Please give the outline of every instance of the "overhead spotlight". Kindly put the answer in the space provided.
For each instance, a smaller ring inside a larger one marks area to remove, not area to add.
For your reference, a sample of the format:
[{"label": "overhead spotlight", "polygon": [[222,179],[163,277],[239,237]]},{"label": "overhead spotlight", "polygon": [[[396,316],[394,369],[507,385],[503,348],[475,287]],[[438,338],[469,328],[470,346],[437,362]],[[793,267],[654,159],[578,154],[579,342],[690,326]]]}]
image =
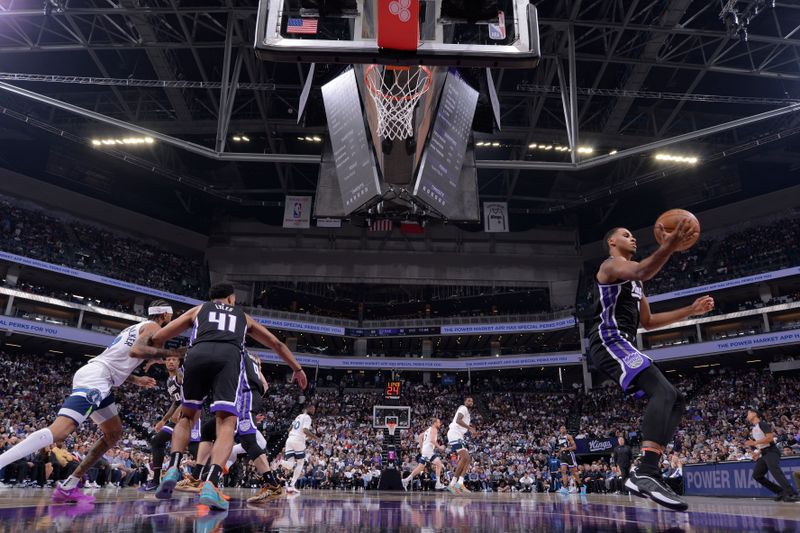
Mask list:
[{"label": "overhead spotlight", "polygon": [[93,146],[129,145],[154,144],[154,139],[150,137],[125,137],[123,138],[119,138],[91,139],[90,141]]},{"label": "overhead spotlight", "polygon": [[92,145],[97,146],[99,146],[103,143],[100,140],[94,139],[91,141]]},{"label": "overhead spotlight", "polygon": [[689,164],[693,165],[699,163],[699,158],[695,156],[681,156],[672,154],[660,153],[655,154],[655,159],[659,161],[680,163]]},{"label": "overhead spotlight", "polygon": [[580,146],[582,147],[578,147],[577,152],[583,154],[591,154],[595,151],[593,147],[585,146]]},{"label": "overhead spotlight", "polygon": [[322,138],[318,136],[314,136],[313,139],[316,142],[322,142]]},{"label": "overhead spotlight", "polygon": [[242,140],[240,136],[233,136],[232,140],[238,142]]},{"label": "overhead spotlight", "polygon": [[305,137],[305,141],[312,142],[313,142],[313,137],[307,136]]},{"label": "overhead spotlight", "polygon": [[546,150],[550,150],[554,147],[552,145],[548,145],[543,148]]},{"label": "overhead spotlight", "polygon": [[610,150],[609,155],[614,155],[618,153],[618,151],[616,149],[611,151]]},{"label": "overhead spotlight", "polygon": [[492,147],[498,147],[500,146],[500,142],[494,141],[496,142],[492,142]]},{"label": "overhead spotlight", "polygon": [[536,143],[532,143],[527,147],[530,149],[536,149],[538,145]]},{"label": "overhead spotlight", "polygon": [[305,139],[304,137],[300,136],[299,137],[298,135],[297,140],[302,141],[306,140]]},{"label": "overhead spotlight", "polygon": [[250,140],[248,137],[243,135],[241,138],[242,138],[242,141],[247,142],[251,141]]}]

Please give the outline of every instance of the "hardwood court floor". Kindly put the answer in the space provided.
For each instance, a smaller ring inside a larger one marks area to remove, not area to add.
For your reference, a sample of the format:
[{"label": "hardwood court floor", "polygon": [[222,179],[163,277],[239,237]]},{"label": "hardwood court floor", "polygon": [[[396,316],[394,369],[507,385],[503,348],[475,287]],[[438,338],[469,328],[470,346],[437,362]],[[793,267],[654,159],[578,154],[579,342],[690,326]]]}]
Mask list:
[{"label": "hardwood court floor", "polygon": [[233,489],[227,491],[232,497],[230,510],[224,513],[211,512],[196,505],[194,498],[186,494],[169,501],[157,501],[151,493],[142,493],[132,489],[95,489],[96,503],[82,506],[72,504],[50,505],[50,490],[32,489],[0,489],[0,533],[50,531],[147,533],[246,531],[318,531],[328,533],[352,531],[488,531],[675,532],[714,532],[721,531],[800,532],[800,504],[775,503],[769,500],[705,498],[689,498],[690,510],[684,514],[665,510],[648,501],[621,495],[491,494],[478,493],[456,496],[445,493],[426,493],[309,491],[269,502],[263,507],[250,507],[244,499],[254,494],[255,490]]}]

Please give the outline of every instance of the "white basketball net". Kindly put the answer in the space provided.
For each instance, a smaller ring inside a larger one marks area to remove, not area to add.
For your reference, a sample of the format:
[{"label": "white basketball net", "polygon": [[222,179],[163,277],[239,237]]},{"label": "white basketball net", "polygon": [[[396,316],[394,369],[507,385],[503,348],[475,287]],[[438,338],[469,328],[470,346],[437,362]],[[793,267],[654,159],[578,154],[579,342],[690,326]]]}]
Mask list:
[{"label": "white basketball net", "polygon": [[431,73],[429,68],[423,66],[401,67],[385,67],[381,65],[371,65],[366,69],[365,80],[368,88],[376,107],[377,115],[377,130],[380,137],[393,140],[410,138],[413,134],[413,113],[417,103],[422,95],[430,88],[431,80]]}]

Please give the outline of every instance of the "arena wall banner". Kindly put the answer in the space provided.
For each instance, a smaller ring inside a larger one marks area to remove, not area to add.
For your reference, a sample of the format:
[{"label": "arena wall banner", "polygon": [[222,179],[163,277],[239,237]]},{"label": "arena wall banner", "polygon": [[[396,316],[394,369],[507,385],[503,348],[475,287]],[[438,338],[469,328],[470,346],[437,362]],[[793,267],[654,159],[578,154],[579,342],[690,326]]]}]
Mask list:
[{"label": "arena wall banner", "polygon": [[[688,465],[683,468],[685,494],[692,496],[720,496],[743,497],[770,497],[775,495],[752,479],[752,473],[755,463],[751,461],[741,461],[737,462],[729,462]],[[800,457],[781,458],[781,468],[791,483],[793,471],[800,471]]]},{"label": "arena wall banner", "polygon": [[97,346],[109,346],[114,339],[114,336],[77,328],[24,319],[5,316],[0,316],[0,330],[11,331],[11,332],[75,342],[81,344]]},{"label": "arena wall banner", "polygon": [[[563,366],[580,364],[582,356],[576,352],[565,354],[539,355],[493,358],[464,358],[442,359],[340,357],[320,356],[314,356],[302,354],[295,354],[296,359],[305,367],[314,367],[342,369],[393,369],[447,371],[473,371],[558,365]],[[268,363],[283,363],[274,352],[250,348],[249,352],[257,355],[264,361]]]},{"label": "arena wall banner", "polygon": [[656,295],[647,295],[648,302],[653,303],[693,295],[721,290],[723,289],[767,281],[792,276],[800,275],[800,266],[794,266],[789,268],[733,279],[711,284],[704,285]]},{"label": "arena wall banner", "polygon": [[645,351],[653,360],[658,361],[685,358],[716,353],[747,350],[779,345],[800,343],[800,329],[781,331],[709,342],[667,347]]},{"label": "arena wall banner", "polygon": [[576,448],[576,454],[591,454],[606,453],[610,454],[613,450],[615,446],[615,439],[601,439],[575,438]]},{"label": "arena wall banner", "polygon": [[527,332],[567,329],[575,326],[576,322],[574,317],[571,316],[560,319],[550,321],[542,322],[498,323],[500,324],[482,323],[455,325],[446,325],[441,327],[441,334],[445,335],[456,334],[487,334],[504,333]]},{"label": "arena wall banner", "polygon": [[278,319],[274,319],[260,316],[253,316],[252,318],[259,323],[268,328],[314,333],[334,335],[345,335],[345,328],[323,324],[317,324],[308,322]]},{"label": "arena wall banner", "polygon": [[52,264],[47,262],[16,255],[6,252],[0,251],[0,260],[10,261],[19,264],[90,281],[107,285],[173,301],[185,303],[191,305],[196,305],[203,303],[199,300],[171,293],[108,277],[82,271],[65,266]]}]

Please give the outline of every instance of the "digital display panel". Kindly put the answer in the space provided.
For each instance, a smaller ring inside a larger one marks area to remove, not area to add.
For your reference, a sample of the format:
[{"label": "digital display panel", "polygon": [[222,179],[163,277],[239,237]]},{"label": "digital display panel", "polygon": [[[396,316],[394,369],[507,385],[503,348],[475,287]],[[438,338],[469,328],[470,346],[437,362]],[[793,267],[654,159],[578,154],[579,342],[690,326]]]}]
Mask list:
[{"label": "digital display panel", "polygon": [[385,394],[386,399],[393,400],[400,400],[401,382],[399,381],[391,381],[387,382]]},{"label": "digital display panel", "polygon": [[380,194],[380,186],[377,167],[372,147],[367,138],[367,132],[355,72],[352,68],[321,87],[338,183],[345,215],[351,213]]},{"label": "digital display panel", "polygon": [[456,72],[451,70],[447,75],[431,129],[422,156],[417,172],[413,192],[415,196],[450,220],[465,220],[464,208],[461,196],[462,184],[462,172],[469,143],[472,125],[479,94],[458,76]]}]

